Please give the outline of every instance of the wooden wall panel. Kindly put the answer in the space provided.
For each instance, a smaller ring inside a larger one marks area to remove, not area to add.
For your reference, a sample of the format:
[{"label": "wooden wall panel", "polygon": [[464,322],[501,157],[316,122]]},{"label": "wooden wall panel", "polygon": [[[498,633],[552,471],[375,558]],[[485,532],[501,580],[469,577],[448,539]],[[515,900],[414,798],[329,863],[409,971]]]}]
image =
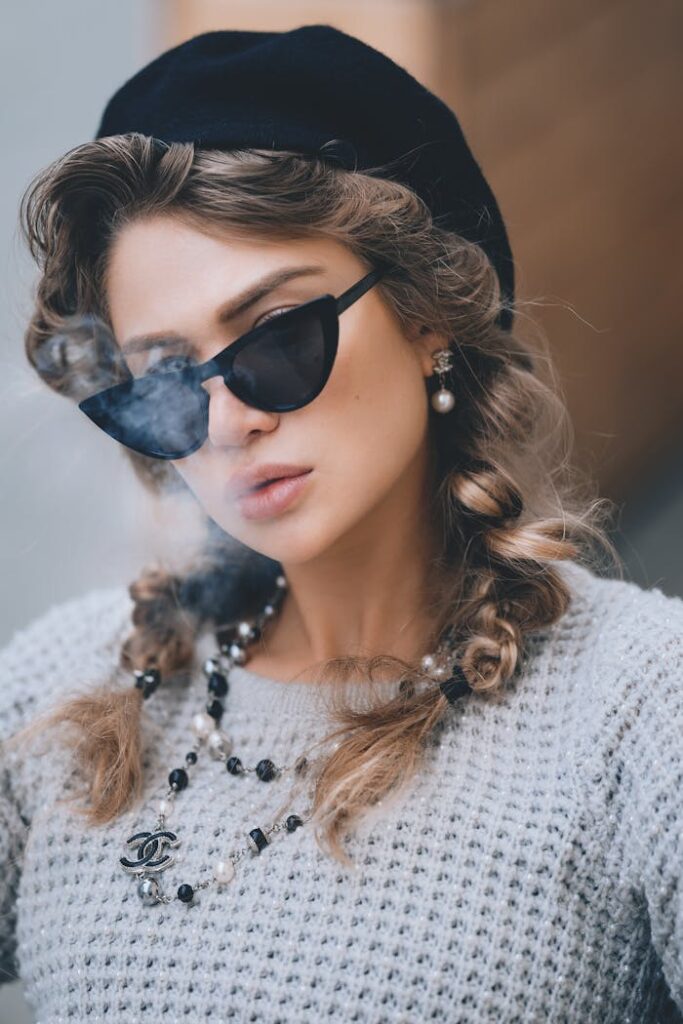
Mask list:
[{"label": "wooden wall panel", "polygon": [[579,458],[599,474],[602,492],[621,500],[683,440],[683,343],[679,304],[683,227],[683,199],[679,183],[682,152],[680,98],[683,91],[683,5],[677,0],[293,0],[169,0],[160,34],[160,50],[199,32],[219,28],[287,29],[308,23],[327,23],[352,33],[389,54],[453,107],[502,207],[515,252],[520,298],[533,301],[527,311],[541,326],[555,355],[576,429]]},{"label": "wooden wall panel", "polygon": [[[463,76],[470,87],[456,109],[491,181],[509,223],[524,297],[546,297],[556,305],[536,308],[558,362],[577,432],[580,456],[598,470],[604,492],[623,498],[683,439],[681,315],[678,307],[683,209],[678,170],[682,154],[679,101],[683,84],[681,56],[683,8],[675,2],[648,3],[638,0],[580,5],[540,4],[534,0],[521,0],[513,7],[490,0],[447,12],[452,35],[459,39],[467,66]],[[504,23],[516,55],[518,43],[525,49],[522,58],[495,63],[488,46]],[[565,9],[555,34],[548,29],[564,6],[572,6],[572,24]],[[525,26],[533,36],[543,35],[543,45],[534,47],[523,32]]]}]

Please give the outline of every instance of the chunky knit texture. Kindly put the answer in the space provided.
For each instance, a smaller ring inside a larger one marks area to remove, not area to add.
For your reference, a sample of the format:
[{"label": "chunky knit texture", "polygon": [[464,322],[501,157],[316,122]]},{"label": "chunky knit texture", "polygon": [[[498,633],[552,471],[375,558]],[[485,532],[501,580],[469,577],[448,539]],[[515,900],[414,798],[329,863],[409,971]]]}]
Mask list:
[{"label": "chunky knit texture", "polygon": [[[571,566],[564,567],[575,595],[563,620],[529,639],[524,669],[509,683],[500,705],[470,696],[451,709],[428,752],[426,766],[402,798],[384,802],[345,844],[357,867],[346,869],[319,851],[310,826],[278,835],[263,853],[243,859],[232,884],[202,891],[194,904],[145,907],[118,861],[132,832],[152,828],[169,769],[180,765],[191,744],[189,721],[206,695],[201,660],[215,648],[208,631],[198,645],[195,669],[144,703],[146,802],[108,827],[85,828],[59,800],[77,781],[67,752],[54,735],[4,759],[0,809],[0,957],[4,979],[20,973],[40,1024],[230,1021],[246,1022],[391,1022],[621,1024],[677,1020],[683,992],[683,601]],[[124,587],[98,590],[54,607],[18,633],[0,654],[0,726],[3,737],[65,695],[110,677],[129,627],[133,603]],[[180,834],[182,860],[161,874],[165,891],[210,876],[214,861],[243,843],[248,828],[269,823],[287,792],[288,782],[231,777],[217,762],[204,757],[168,821]],[[223,724],[247,765],[267,756],[288,764],[325,726],[307,683],[278,682],[235,667]],[[131,686],[131,677],[119,671],[111,685]]]}]

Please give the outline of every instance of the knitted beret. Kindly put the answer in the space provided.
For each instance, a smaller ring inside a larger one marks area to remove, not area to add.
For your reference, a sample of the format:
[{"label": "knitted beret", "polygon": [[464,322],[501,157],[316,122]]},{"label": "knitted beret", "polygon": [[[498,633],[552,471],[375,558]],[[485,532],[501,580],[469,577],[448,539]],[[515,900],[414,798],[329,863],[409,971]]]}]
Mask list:
[{"label": "knitted beret", "polygon": [[310,24],[287,31],[214,31],[197,35],[161,54],[126,81],[108,101],[95,138],[135,131],[167,141],[192,141],[200,148],[232,149],[253,147],[310,154],[358,172],[391,162],[389,177],[410,186],[425,201],[437,225],[482,246],[498,274],[505,306],[498,321],[505,330],[511,329],[514,298],[514,268],[508,237],[498,204],[465,139],[456,116],[447,105],[389,57],[360,40],[329,25]]}]

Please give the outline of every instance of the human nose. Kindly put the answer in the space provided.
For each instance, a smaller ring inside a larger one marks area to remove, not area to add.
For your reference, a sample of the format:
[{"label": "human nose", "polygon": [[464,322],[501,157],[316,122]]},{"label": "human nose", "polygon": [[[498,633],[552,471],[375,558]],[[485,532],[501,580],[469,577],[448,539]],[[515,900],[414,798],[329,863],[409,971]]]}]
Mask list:
[{"label": "human nose", "polygon": [[271,431],[277,423],[279,414],[259,409],[245,403],[231,391],[219,375],[206,381],[202,385],[209,394],[208,421],[208,439],[213,446],[218,447],[227,445],[234,446],[241,444],[248,435],[256,431]]}]

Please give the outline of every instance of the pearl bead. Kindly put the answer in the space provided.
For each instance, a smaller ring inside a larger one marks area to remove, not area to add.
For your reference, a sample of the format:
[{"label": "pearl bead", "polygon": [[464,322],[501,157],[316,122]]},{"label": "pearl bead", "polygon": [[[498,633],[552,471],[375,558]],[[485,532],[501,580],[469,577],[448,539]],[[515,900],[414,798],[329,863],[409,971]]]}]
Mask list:
[{"label": "pearl bead", "polygon": [[174,804],[173,800],[165,798],[162,798],[159,802],[158,807],[159,813],[167,818],[171,814]]},{"label": "pearl bead", "polygon": [[221,859],[214,864],[214,877],[218,883],[225,884],[231,881],[235,876],[235,871],[233,863],[231,860],[225,860]]},{"label": "pearl bead", "polygon": [[251,623],[244,621],[238,623],[237,632],[240,637],[244,639],[249,639],[251,635]]},{"label": "pearl bead", "polygon": [[193,716],[191,726],[194,733],[199,739],[206,739],[215,728],[215,720],[210,716],[204,712],[199,712]]},{"label": "pearl bead", "polygon": [[287,584],[286,578],[283,574],[279,574],[276,579],[276,583],[278,588],[282,589],[286,588]]},{"label": "pearl bead", "polygon": [[231,752],[231,745],[227,736],[219,730],[215,729],[208,735],[207,744],[210,754],[218,759]]},{"label": "pearl bead", "polygon": [[448,390],[442,388],[432,396],[431,401],[432,406],[438,413],[447,413],[453,409],[455,402],[454,395]]},{"label": "pearl bead", "polygon": [[431,670],[429,674],[432,679],[437,680],[442,680],[446,678],[448,674],[446,667],[442,665],[435,665]]},{"label": "pearl bead", "polygon": [[435,660],[432,654],[426,654],[421,660],[421,667],[424,671],[429,672],[435,665]]},{"label": "pearl bead", "polygon": [[274,616],[275,612],[275,607],[271,604],[266,604],[263,609],[263,614],[266,618],[270,618]]},{"label": "pearl bead", "polygon": [[243,665],[246,661],[246,653],[242,647],[236,643],[232,643],[229,648],[229,655],[236,664]]},{"label": "pearl bead", "polygon": [[138,886],[138,894],[144,905],[150,906],[156,903],[159,890],[158,882],[152,878],[146,878],[141,880]]},{"label": "pearl bead", "polygon": [[215,672],[219,671],[220,665],[216,659],[212,658],[209,658],[204,661],[203,665],[203,669],[204,673],[208,676],[212,675]]}]

